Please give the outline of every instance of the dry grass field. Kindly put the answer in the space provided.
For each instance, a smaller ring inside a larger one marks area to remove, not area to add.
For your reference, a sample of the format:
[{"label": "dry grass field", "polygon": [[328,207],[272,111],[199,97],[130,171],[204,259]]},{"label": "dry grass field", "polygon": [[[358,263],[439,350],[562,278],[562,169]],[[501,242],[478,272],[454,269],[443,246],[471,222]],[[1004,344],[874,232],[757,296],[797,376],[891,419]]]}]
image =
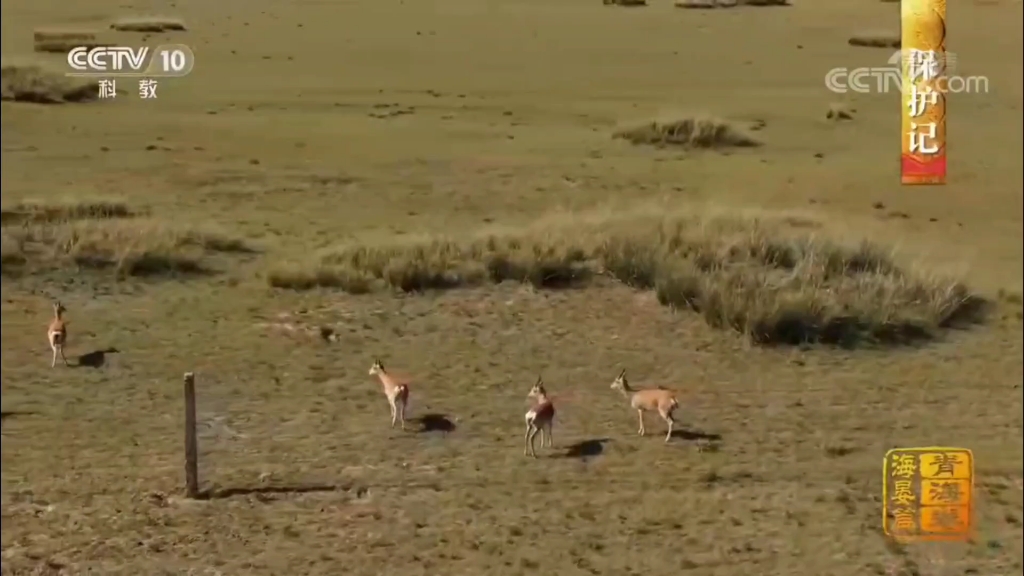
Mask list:
[{"label": "dry grass field", "polygon": [[[950,42],[960,73],[990,77],[991,92],[949,98],[950,185],[912,188],[899,186],[897,95],[831,95],[822,81],[830,67],[882,65],[892,49],[850,45],[862,30],[897,30],[899,5],[878,0],[746,2],[691,3],[512,0],[110,1],[11,0],[2,4],[2,574],[201,575],[843,575],[1003,576],[1022,571],[1022,143],[1021,2],[969,0],[950,7]],[[881,534],[881,465],[887,448],[958,445],[976,452],[977,533],[970,543],[895,545]],[[119,80],[116,100],[96,100],[94,83],[52,75],[63,63],[54,46],[83,39],[97,44],[186,43],[197,57],[191,76],[160,81],[157,100],[141,100],[131,79]],[[666,445],[663,423],[649,415],[647,437],[637,437],[635,414],[609,386],[623,367],[635,386],[666,386],[680,392],[679,433]],[[197,372],[203,500],[184,499],[182,372]],[[526,395],[539,374],[557,400],[554,446],[533,459],[522,455]],[[391,429],[381,385],[366,373],[376,356],[411,382],[410,428]],[[54,298],[67,306],[69,367],[51,368],[45,332]]]}]

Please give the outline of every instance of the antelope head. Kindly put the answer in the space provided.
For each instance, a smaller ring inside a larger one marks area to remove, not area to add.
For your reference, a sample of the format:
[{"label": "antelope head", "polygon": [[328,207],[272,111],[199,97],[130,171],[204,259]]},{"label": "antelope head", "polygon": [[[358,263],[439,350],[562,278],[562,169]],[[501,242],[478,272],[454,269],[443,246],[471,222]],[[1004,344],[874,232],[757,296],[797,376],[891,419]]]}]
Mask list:
[{"label": "antelope head", "polygon": [[369,370],[369,375],[372,376],[385,373],[385,369],[382,363],[379,359],[375,359],[373,364]]}]

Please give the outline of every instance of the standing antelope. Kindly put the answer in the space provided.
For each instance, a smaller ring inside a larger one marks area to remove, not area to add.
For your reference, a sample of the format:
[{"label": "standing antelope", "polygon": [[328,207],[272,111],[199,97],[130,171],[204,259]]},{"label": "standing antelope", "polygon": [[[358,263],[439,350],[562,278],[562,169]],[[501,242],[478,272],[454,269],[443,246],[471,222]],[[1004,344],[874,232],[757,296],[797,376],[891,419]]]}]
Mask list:
[{"label": "standing antelope", "polygon": [[54,319],[50,322],[48,329],[48,341],[53,353],[51,368],[55,367],[58,353],[67,367],[68,363],[64,355],[63,347],[67,339],[67,331],[66,324],[62,316],[66,310],[60,301],[53,302]]},{"label": "standing antelope", "polygon": [[392,377],[388,375],[383,365],[379,359],[375,360],[369,371],[369,375],[378,377],[383,387],[383,390],[389,404],[391,412],[391,423],[392,429],[396,423],[400,419],[402,429],[406,430],[405,414],[409,397],[409,389],[407,385],[396,382]]},{"label": "standing antelope", "polygon": [[535,401],[535,405],[525,415],[526,429],[524,455],[536,457],[534,442],[537,433],[541,433],[541,444],[552,447],[552,430],[555,413],[555,408],[544,387],[540,376],[528,393],[527,398]]},{"label": "standing antelope", "polygon": [[668,431],[665,438],[666,444],[671,438],[675,421],[672,414],[679,405],[673,391],[661,388],[636,390],[631,388],[626,377],[626,371],[624,369],[611,385],[611,389],[620,391],[630,402],[630,406],[637,411],[639,422],[638,435],[645,436],[644,411],[656,411],[668,425]]}]

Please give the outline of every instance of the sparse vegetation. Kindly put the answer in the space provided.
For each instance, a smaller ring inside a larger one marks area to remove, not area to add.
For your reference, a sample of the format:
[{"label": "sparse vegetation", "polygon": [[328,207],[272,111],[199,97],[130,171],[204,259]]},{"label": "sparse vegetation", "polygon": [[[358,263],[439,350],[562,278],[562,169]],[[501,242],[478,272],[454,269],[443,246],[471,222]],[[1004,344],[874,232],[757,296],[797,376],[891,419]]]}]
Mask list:
[{"label": "sparse vegetation", "polygon": [[602,226],[526,232],[520,235],[490,236],[463,241],[442,240],[386,245],[354,245],[327,252],[306,268],[293,265],[272,271],[267,277],[273,287],[299,289],[329,287],[359,294],[386,287],[405,292],[453,288],[514,279],[541,288],[570,286],[601,272],[637,289],[653,290],[661,304],[700,313],[711,326],[739,331],[761,344],[817,342],[848,345],[867,340],[879,343],[903,342],[933,336],[941,329],[981,321],[987,303],[956,281],[911,273],[898,265],[888,252],[871,244],[848,245],[797,233],[779,221],[684,218],[608,223]]},{"label": "sparse vegetation", "polygon": [[0,66],[0,80],[2,80],[2,100],[9,101],[51,104],[89,102],[98,99],[98,81],[91,78],[67,77],[61,72],[49,68],[40,63],[26,62],[5,62]]},{"label": "sparse vegetation", "polygon": [[169,227],[156,221],[135,218],[140,212],[132,210],[124,203],[113,201],[68,201],[50,204],[42,203],[25,203],[3,209],[2,250],[3,274],[9,274],[35,270],[74,268],[112,271],[119,277],[143,277],[207,272],[205,257],[214,253],[248,253],[253,251],[244,241],[218,233]]},{"label": "sparse vegetation", "polygon": [[133,32],[154,33],[172,31],[187,31],[184,21],[178,18],[161,16],[133,16],[120,18],[113,22],[110,27],[114,30],[124,32]]},{"label": "sparse vegetation", "polygon": [[853,46],[880,48],[901,48],[901,36],[899,32],[879,32],[866,32],[853,35],[849,38],[848,43]]},{"label": "sparse vegetation", "polygon": [[649,145],[661,147],[675,146],[693,148],[712,149],[761,146],[761,142],[755,139],[744,130],[727,121],[711,117],[699,116],[665,121],[654,121],[640,125],[615,131],[612,137],[626,140],[636,145]]}]

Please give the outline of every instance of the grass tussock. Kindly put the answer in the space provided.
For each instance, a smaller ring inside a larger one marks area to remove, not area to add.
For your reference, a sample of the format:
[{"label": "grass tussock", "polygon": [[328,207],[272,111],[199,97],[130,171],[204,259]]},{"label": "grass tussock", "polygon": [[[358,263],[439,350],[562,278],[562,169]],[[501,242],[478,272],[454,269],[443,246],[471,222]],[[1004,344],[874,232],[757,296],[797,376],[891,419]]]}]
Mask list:
[{"label": "grass tussock", "polygon": [[145,214],[132,209],[126,202],[117,200],[95,199],[69,199],[52,202],[34,201],[20,202],[0,209],[0,225],[8,225],[24,223],[60,223],[76,220],[130,218]]},{"label": "grass tussock", "polygon": [[865,32],[853,35],[848,40],[848,44],[854,46],[880,48],[901,48],[901,36],[899,32]]},{"label": "grass tussock", "polygon": [[708,9],[731,8],[747,6],[758,7],[791,6],[789,0],[677,0],[673,3],[675,7],[685,9]]},{"label": "grass tussock", "polygon": [[187,28],[183,20],[178,18],[161,16],[133,16],[129,17],[120,18],[111,23],[110,28],[117,31],[126,32],[157,33],[171,31],[186,31]]},{"label": "grass tussock", "polygon": [[935,336],[942,329],[984,321],[988,303],[957,281],[912,272],[899,266],[888,251],[868,243],[849,245],[811,236],[780,221],[732,218],[682,218],[657,218],[551,231],[456,240],[431,240],[388,245],[354,245],[327,252],[305,266],[294,264],[272,270],[267,279],[272,287],[292,289],[334,288],[357,294],[388,288],[404,292],[463,287],[514,279],[541,288],[573,286],[596,274],[609,276],[637,289],[653,291],[663,305],[700,314],[710,326],[741,332],[758,344],[793,344],[816,342],[841,345],[906,342]]},{"label": "grass tussock", "polygon": [[210,272],[206,259],[213,254],[245,254],[255,252],[245,241],[219,233],[192,229],[172,228],[161,223],[139,218],[142,214],[119,202],[107,201],[71,201],[51,204],[22,203],[3,210],[2,243],[2,271],[5,275],[41,270],[66,269],[111,271],[118,277],[157,277]]},{"label": "grass tussock", "polygon": [[0,67],[0,83],[2,83],[2,100],[9,101],[48,104],[81,103],[98,100],[99,85],[97,80],[90,78],[68,77],[62,72],[51,69],[38,63],[24,62],[4,62]]},{"label": "grass tussock", "polygon": [[588,277],[587,255],[582,249],[558,239],[522,239],[514,237],[489,237],[463,243],[451,240],[432,240],[420,243],[369,246],[353,245],[324,253],[310,266],[288,265],[271,270],[268,279],[271,286],[290,289],[337,288],[350,293],[360,294],[387,287],[406,292],[474,286],[508,280],[532,284],[539,288],[564,287],[581,281]]},{"label": "grass tussock", "polygon": [[99,40],[95,31],[86,30],[51,28],[33,30],[33,48],[35,52],[50,53],[68,53],[73,47],[84,46],[89,48],[101,46],[110,45],[110,42],[103,42]]},{"label": "grass tussock", "polygon": [[675,0],[674,5],[676,8],[685,9],[715,9],[720,8],[725,0]]},{"label": "grass tussock", "polygon": [[712,117],[703,117],[699,116],[667,121],[654,121],[644,124],[618,130],[613,133],[613,138],[622,139],[636,145],[647,145],[661,147],[677,147],[711,149],[720,149],[740,147],[758,147],[762,144],[743,129],[730,122]]},{"label": "grass tussock", "polygon": [[829,106],[825,116],[827,120],[837,121],[835,122],[853,120],[857,110],[844,103],[831,103]]}]

